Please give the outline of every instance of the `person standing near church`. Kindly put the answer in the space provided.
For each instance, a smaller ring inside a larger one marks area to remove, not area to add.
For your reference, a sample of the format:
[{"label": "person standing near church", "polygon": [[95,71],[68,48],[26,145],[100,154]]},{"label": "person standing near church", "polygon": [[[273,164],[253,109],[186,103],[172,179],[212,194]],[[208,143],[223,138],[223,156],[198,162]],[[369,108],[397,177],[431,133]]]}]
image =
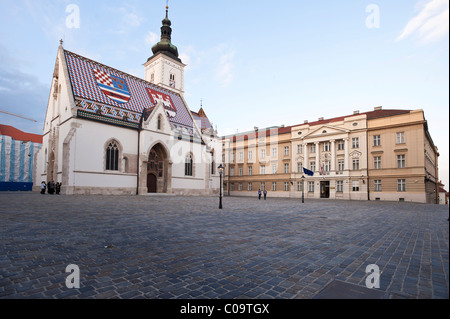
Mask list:
[{"label": "person standing near church", "polygon": [[260,188],[258,191],[258,198],[260,201],[261,197],[261,193],[262,195]]},{"label": "person standing near church", "polygon": [[266,200],[267,192],[268,191],[264,189],[264,193],[263,191],[264,196],[264,200]]}]

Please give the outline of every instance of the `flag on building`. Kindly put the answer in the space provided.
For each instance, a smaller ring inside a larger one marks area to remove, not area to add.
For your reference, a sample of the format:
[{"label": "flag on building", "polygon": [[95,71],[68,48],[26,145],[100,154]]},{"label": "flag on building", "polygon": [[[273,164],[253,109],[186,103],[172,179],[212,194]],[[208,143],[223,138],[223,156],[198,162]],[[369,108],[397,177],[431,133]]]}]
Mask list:
[{"label": "flag on building", "polygon": [[308,175],[311,176],[315,175],[314,174],[313,171],[309,170],[305,168],[303,168],[303,172]]}]

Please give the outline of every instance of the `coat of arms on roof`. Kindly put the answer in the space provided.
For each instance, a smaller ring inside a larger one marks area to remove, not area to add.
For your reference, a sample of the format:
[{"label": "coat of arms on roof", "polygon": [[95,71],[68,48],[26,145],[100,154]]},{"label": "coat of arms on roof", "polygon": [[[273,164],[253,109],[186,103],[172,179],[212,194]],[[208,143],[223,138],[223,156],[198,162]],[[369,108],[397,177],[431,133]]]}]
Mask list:
[{"label": "coat of arms on roof", "polygon": [[150,88],[147,88],[148,93],[153,104],[154,105],[156,105],[160,101],[163,105],[169,117],[172,118],[176,116],[177,112],[177,111],[171,98],[168,94],[163,93]]},{"label": "coat of arms on roof", "polygon": [[97,84],[105,95],[106,95],[111,99],[119,103],[126,103],[130,100],[131,95],[126,82],[125,79],[109,74],[105,71],[93,68],[94,74]]}]

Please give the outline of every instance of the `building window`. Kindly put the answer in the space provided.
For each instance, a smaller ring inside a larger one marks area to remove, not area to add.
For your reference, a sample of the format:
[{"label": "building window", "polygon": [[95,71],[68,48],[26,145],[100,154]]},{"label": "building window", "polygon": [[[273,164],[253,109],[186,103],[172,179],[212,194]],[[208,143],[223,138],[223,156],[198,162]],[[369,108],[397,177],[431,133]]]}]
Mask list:
[{"label": "building window", "polygon": [[344,160],[338,160],[338,172],[342,173],[344,170]]},{"label": "building window", "polygon": [[289,182],[284,182],[284,191],[289,191]]},{"label": "building window", "polygon": [[377,156],[375,157],[374,158],[374,169],[381,169],[381,156]]},{"label": "building window", "polygon": [[263,175],[265,174],[265,166],[263,165],[261,166],[260,167],[260,174]]},{"label": "building window", "polygon": [[323,151],[326,152],[330,151],[330,144],[329,142],[325,142],[323,145]]},{"label": "building window", "polygon": [[119,170],[119,150],[118,145],[116,141],[111,141],[108,145],[107,149],[106,150],[106,170],[117,171]]},{"label": "building window", "polygon": [[301,181],[297,181],[297,191],[302,191],[302,187],[303,183]]},{"label": "building window", "polygon": [[405,133],[403,132],[400,132],[396,133],[396,142],[397,144],[401,144],[405,143]]},{"label": "building window", "polygon": [[157,121],[157,129],[160,130],[161,130],[162,126],[162,117],[163,116],[159,115]]},{"label": "building window", "polygon": [[277,168],[276,164],[273,164],[272,167],[272,174],[276,174],[277,170]]},{"label": "building window", "polygon": [[234,191],[234,183],[231,183],[230,186],[230,191]]},{"label": "building window", "polygon": [[243,161],[243,152],[239,152],[239,161]]},{"label": "building window", "polygon": [[252,160],[252,151],[248,151],[248,159],[251,160]]},{"label": "building window", "polygon": [[313,194],[314,190],[314,183],[313,181],[309,181],[308,184],[308,192],[312,192]]},{"label": "building window", "polygon": [[382,190],[382,185],[381,180],[374,180],[374,191],[379,192],[383,191]]},{"label": "building window", "polygon": [[400,192],[405,192],[406,190],[406,179],[398,179],[397,184],[397,191]]},{"label": "building window", "polygon": [[300,161],[298,164],[297,162],[297,167],[298,173],[303,173],[303,165]]},{"label": "building window", "polygon": [[287,164],[284,164],[284,173],[289,173],[289,164],[285,163]]},{"label": "building window", "polygon": [[354,137],[356,138],[352,138],[352,148],[359,148],[359,137]]},{"label": "building window", "polygon": [[266,152],[265,148],[264,150],[263,148],[261,151],[261,158],[265,158]]},{"label": "building window", "polygon": [[272,157],[277,157],[277,148],[272,148]]},{"label": "building window", "polygon": [[310,164],[310,170],[314,172],[316,167],[315,165],[315,161],[311,161]]},{"label": "building window", "polygon": [[250,181],[248,184],[248,191],[252,191],[252,184]]},{"label": "building window", "polygon": [[276,191],[276,185],[277,183],[276,182],[272,182],[272,191]]},{"label": "building window", "polygon": [[153,73],[152,72],[150,82],[153,83],[154,83],[155,74]]},{"label": "building window", "polygon": [[343,192],[343,181],[336,181],[336,191],[339,192]]},{"label": "building window", "polygon": [[243,176],[243,168],[241,167],[239,167],[239,176]]},{"label": "building window", "polygon": [[353,170],[359,170],[359,159],[354,159],[352,160],[353,166]]},{"label": "building window", "polygon": [[242,183],[238,183],[238,190],[241,191],[242,191],[242,185],[243,187]]},{"label": "building window", "polygon": [[186,157],[185,162],[185,176],[193,176],[193,159],[191,154],[190,154]]},{"label": "building window", "polygon": [[230,176],[234,176],[235,174],[235,168],[234,167],[230,167]]},{"label": "building window", "polygon": [[285,147],[284,148],[284,155],[287,156],[289,155],[289,147],[287,146]]},{"label": "building window", "polygon": [[397,168],[405,168],[406,166],[406,155],[404,154],[400,155],[397,155]]},{"label": "building window", "polygon": [[260,187],[262,191],[265,190],[265,182],[261,182],[261,183]]},{"label": "building window", "polygon": [[298,154],[302,154],[303,152],[303,145],[301,144],[300,143],[297,147],[297,152]]},{"label": "building window", "polygon": [[252,174],[252,166],[249,166],[248,169],[248,175],[251,176]]},{"label": "building window", "polygon": [[310,147],[310,153],[315,153],[316,149],[316,145],[315,144],[311,144]]},{"label": "building window", "polygon": [[343,140],[339,140],[337,146],[338,144],[338,150],[344,150],[345,146],[345,144]]},{"label": "building window", "polygon": [[355,192],[359,192],[359,181],[352,181],[352,191]]},{"label": "building window", "polygon": [[330,170],[330,165],[331,167],[330,161],[325,161],[324,164],[323,169],[325,173],[325,174],[329,174]]},{"label": "building window", "polygon": [[214,152],[210,152],[211,160],[211,175],[214,175],[215,173],[215,165],[214,156]]},{"label": "building window", "polygon": [[235,157],[235,153],[233,152],[231,152],[230,155],[230,162],[234,162]]},{"label": "building window", "polygon": [[374,135],[373,138],[373,146],[380,146],[381,144],[381,136],[379,135]]}]

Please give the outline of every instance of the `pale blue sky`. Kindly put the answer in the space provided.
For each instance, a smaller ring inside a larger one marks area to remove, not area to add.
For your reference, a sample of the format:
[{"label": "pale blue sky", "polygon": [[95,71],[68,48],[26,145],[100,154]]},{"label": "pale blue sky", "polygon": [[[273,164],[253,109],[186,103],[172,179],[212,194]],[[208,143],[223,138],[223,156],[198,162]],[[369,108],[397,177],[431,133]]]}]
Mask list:
[{"label": "pale blue sky", "polygon": [[[270,0],[225,1],[169,0],[169,15],[173,29],[172,42],[177,46],[182,60],[187,66],[185,76],[185,98],[190,109],[197,111],[202,98],[205,111],[221,135],[249,130],[256,126],[292,125],[314,120],[350,114],[355,110],[370,111],[375,107],[424,110],[432,137],[440,152],[440,176],[448,190],[449,144],[449,81],[448,0],[344,0],[312,1],[288,0],[283,2]],[[145,70],[142,65],[151,55],[151,46],[159,40],[161,23],[165,13],[165,0],[128,0],[63,1],[49,0],[0,0],[0,109],[36,119],[36,123],[0,113],[0,123],[12,125],[27,132],[41,133],[59,39],[63,38],[66,49],[142,78]],[[76,4],[80,11],[80,28],[68,28],[66,7]],[[379,26],[374,20],[379,9]]]}]

